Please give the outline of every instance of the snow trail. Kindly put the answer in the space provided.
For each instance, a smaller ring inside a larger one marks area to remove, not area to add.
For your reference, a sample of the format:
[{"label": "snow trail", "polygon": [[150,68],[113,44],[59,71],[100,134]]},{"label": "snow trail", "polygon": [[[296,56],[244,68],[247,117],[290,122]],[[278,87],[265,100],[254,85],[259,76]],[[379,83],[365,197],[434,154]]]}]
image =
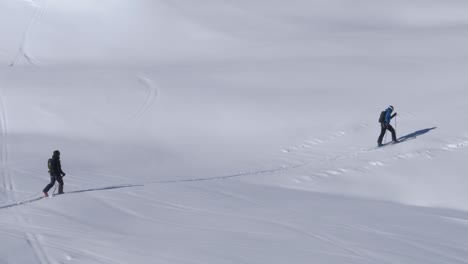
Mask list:
[{"label": "snow trail", "polygon": [[18,51],[12,63],[8,66],[12,67],[16,67],[21,61],[24,57],[31,65],[37,65],[39,62],[30,54],[28,52],[29,36],[32,29],[37,22],[43,15],[45,13],[47,4],[47,0],[37,0],[33,1],[29,1],[35,6],[36,10],[33,15],[25,30],[23,31],[22,36],[21,42]]}]

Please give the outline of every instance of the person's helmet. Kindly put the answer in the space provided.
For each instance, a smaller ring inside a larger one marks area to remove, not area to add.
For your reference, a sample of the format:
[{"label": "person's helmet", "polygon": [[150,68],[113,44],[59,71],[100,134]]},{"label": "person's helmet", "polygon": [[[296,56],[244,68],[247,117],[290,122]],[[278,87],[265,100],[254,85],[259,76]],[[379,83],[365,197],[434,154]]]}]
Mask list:
[{"label": "person's helmet", "polygon": [[392,111],[394,111],[394,108],[391,104],[388,108]]},{"label": "person's helmet", "polygon": [[59,156],[60,155],[60,151],[59,150],[55,150],[53,153],[53,155]]}]

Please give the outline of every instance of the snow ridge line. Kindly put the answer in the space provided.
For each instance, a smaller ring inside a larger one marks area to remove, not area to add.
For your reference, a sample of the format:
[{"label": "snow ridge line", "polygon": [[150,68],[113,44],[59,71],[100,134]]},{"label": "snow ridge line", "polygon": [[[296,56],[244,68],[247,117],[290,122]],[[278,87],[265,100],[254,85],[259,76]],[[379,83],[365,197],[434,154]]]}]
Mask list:
[{"label": "snow ridge line", "polygon": [[286,171],[304,166],[304,164],[297,164],[299,165],[285,166],[279,168],[264,170],[254,171],[228,175],[221,176],[217,176],[202,178],[198,178],[184,179],[178,180],[156,181],[146,182],[143,184],[166,184],[171,183],[192,182],[208,181],[215,180],[221,180],[240,177],[247,176],[266,174],[279,172],[284,171]]},{"label": "snow ridge line", "polygon": [[18,52],[11,64],[8,66],[13,67],[14,67],[20,63],[23,57],[32,65],[36,65],[35,59],[30,56],[26,51],[26,47],[31,29],[33,26],[39,19],[43,14],[45,12],[46,6],[46,0],[38,0],[33,2],[34,6],[36,6],[36,10],[33,15],[25,30],[23,32],[22,38]]},{"label": "snow ridge line", "polygon": [[[93,188],[78,190],[67,192],[65,193],[68,194],[73,194],[86,192],[99,191],[109,190],[116,189],[125,188],[136,187],[140,187],[145,186],[142,184],[122,184],[118,185],[115,185],[96,188]],[[47,198],[43,196],[41,196],[30,199],[28,199],[21,201],[1,206],[0,205],[0,209],[4,209],[11,208],[32,203]]]}]

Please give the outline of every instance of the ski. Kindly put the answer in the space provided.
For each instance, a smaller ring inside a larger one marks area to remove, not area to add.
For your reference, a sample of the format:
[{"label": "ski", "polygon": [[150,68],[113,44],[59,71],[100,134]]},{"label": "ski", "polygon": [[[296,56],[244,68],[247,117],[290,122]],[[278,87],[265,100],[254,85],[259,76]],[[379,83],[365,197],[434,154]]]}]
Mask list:
[{"label": "ski", "polygon": [[384,148],[391,145],[395,145],[405,142],[409,140],[415,139],[417,137],[410,137],[408,138],[401,138],[396,141],[397,142],[390,141],[392,142],[385,143],[380,146],[377,146],[376,149]]}]

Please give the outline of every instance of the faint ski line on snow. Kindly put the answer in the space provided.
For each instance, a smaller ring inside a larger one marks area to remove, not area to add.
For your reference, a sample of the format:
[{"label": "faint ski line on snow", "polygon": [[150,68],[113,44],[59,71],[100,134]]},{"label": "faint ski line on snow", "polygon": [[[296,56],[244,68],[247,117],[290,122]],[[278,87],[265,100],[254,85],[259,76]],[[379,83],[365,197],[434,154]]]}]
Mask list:
[{"label": "faint ski line on snow", "polygon": [[100,255],[97,253],[92,252],[87,250],[83,250],[70,247],[63,244],[57,245],[59,244],[48,242],[45,244],[49,247],[61,250],[65,250],[81,256],[91,258],[97,261],[99,261],[99,263],[112,264],[121,264],[122,262],[112,259],[104,255]]},{"label": "faint ski line on snow", "polygon": [[15,203],[2,206],[0,206],[0,209],[4,209],[18,206],[30,203],[44,199],[46,197],[37,197],[37,198],[26,200],[19,202]]},{"label": "faint ski line on snow", "polygon": [[264,220],[266,221],[265,222],[270,224],[279,226],[280,227],[288,229],[291,231],[295,232],[300,235],[304,235],[313,239],[319,240],[320,241],[331,246],[342,250],[350,254],[354,257],[361,258],[362,256],[363,255],[356,251],[352,249],[351,249],[332,239],[324,236],[306,231],[292,225],[284,223]]},{"label": "faint ski line on snow", "polygon": [[[145,88],[147,93],[145,99],[136,112],[120,125],[119,126],[123,128],[131,125],[135,123],[143,117],[145,113],[149,111],[149,109],[153,106],[157,99],[160,93],[160,91],[154,81],[147,77],[141,74],[136,76],[139,83]],[[120,134],[122,129],[118,129],[114,134]]]},{"label": "faint ski line on snow", "polygon": [[135,115],[134,119],[132,122],[136,121],[142,117],[151,107],[155,102],[157,98],[159,95],[159,91],[153,80],[144,76],[145,75],[138,75],[137,77],[139,82],[146,88],[148,92],[147,97],[143,104]]},{"label": "faint ski line on snow", "polygon": [[15,58],[11,64],[8,66],[13,67],[14,67],[21,62],[22,58],[24,57],[30,64],[35,65],[36,65],[33,58],[29,55],[27,54],[26,49],[26,44],[28,41],[29,35],[32,27],[43,14],[45,10],[46,6],[46,0],[39,0],[33,2],[36,7],[36,9],[33,15],[26,28],[23,32],[21,41],[19,49],[17,54]]},{"label": "faint ski line on snow", "polygon": [[[316,161],[315,159],[314,161],[305,162],[293,165],[278,167],[280,168],[253,171],[234,174],[201,178],[195,178],[174,180],[150,181],[137,184],[124,184],[101,187],[77,190],[66,193],[69,194],[117,189],[135,187],[141,187],[152,184],[165,184],[189,182],[198,182],[205,181],[222,180],[241,177],[274,173],[291,170],[307,166]],[[322,159],[319,161],[326,162],[333,160],[352,158],[358,156],[364,153],[377,150],[378,149],[373,148],[371,149],[361,150],[347,154]],[[345,169],[332,170],[322,170],[322,173],[328,175],[329,173],[333,175],[346,173],[348,171],[354,171],[359,170],[366,171],[369,169],[358,166],[350,166]],[[30,203],[41,200],[44,197],[42,197],[32,199],[23,201],[8,205],[0,206],[0,209],[10,208]],[[448,151],[442,148],[431,149],[421,152],[422,151],[411,152],[411,154],[417,154],[431,152]],[[395,156],[387,157],[386,161],[403,159],[400,154]]]},{"label": "faint ski line on snow", "polygon": [[3,185],[4,188],[7,192],[7,196],[11,189],[11,185],[9,181],[9,177],[7,167],[8,160],[7,139],[7,126],[6,115],[5,111],[6,111],[4,104],[3,96],[4,95],[0,94],[0,133],[1,145],[2,143],[1,152],[2,158],[1,158]]},{"label": "faint ski line on snow", "polygon": [[362,123],[358,125],[348,129],[331,132],[327,135],[329,136],[316,137],[312,139],[307,139],[303,141],[304,142],[299,145],[286,147],[282,149],[283,152],[292,154],[301,155],[301,154],[314,146],[321,145],[328,143],[345,136],[349,134],[353,134],[369,126],[367,123]]},{"label": "faint ski line on snow", "polygon": [[225,179],[241,177],[255,175],[266,174],[289,170],[295,168],[300,167],[300,165],[293,165],[295,166],[284,167],[273,169],[257,171],[248,172],[235,174],[221,176],[217,176],[202,178],[197,178],[183,179],[177,180],[157,181],[145,182],[145,184],[166,184],[170,183],[191,182],[209,181],[216,180],[223,180]]},{"label": "faint ski line on snow", "polygon": [[[0,135],[2,147],[2,171],[4,184],[7,190],[7,197],[11,197],[16,198],[15,190],[15,186],[13,180],[11,176],[11,172],[9,166],[8,134],[8,121],[6,111],[6,107],[3,94],[0,94],[0,112],[1,110],[0,119]],[[27,243],[30,245],[34,252],[36,257],[41,264],[46,263],[50,263],[44,250],[40,244],[36,235],[25,230],[24,227],[27,222],[27,220],[21,213],[14,210],[15,217],[22,227],[26,237]],[[9,207],[0,207],[0,209],[7,208]]]},{"label": "faint ski line on snow", "polygon": [[146,97],[144,101],[140,106],[136,112],[124,123],[128,125],[134,124],[137,121],[142,118],[145,113],[153,106],[156,100],[159,95],[159,89],[158,89],[156,84],[149,78],[148,78],[143,75],[137,75],[136,77],[139,83],[145,88],[147,92]]},{"label": "faint ski line on snow", "polygon": [[13,232],[9,232],[4,230],[0,230],[0,234],[1,233],[14,237],[21,239],[24,239],[25,237]]},{"label": "faint ski line on snow", "polygon": [[7,197],[9,197],[14,189],[14,185],[10,173],[9,162],[8,139],[8,123],[7,119],[6,108],[3,93],[2,95],[0,90],[0,134],[1,143],[2,145],[1,150],[2,160],[1,158],[2,168],[3,182],[4,188],[7,192]]},{"label": "faint ski line on snow", "polygon": [[[151,184],[165,184],[189,182],[198,182],[205,181],[222,180],[241,177],[274,173],[291,170],[307,166],[316,161],[315,159],[314,161],[305,162],[294,165],[278,167],[280,168],[253,171],[227,175],[217,176],[202,178],[195,178],[174,180],[150,181],[137,184],[124,184],[79,190],[67,192],[67,194],[81,193],[85,192],[100,191],[124,188],[137,187],[142,187]],[[374,149],[362,150],[343,155],[339,155],[319,160],[326,163],[331,160],[335,160],[355,157],[367,152],[377,150],[373,148]],[[40,197],[34,199],[23,201],[17,203],[1,206],[0,209],[10,208],[16,206],[30,203],[41,200],[44,197]],[[345,171],[355,171],[361,169],[364,171],[368,170],[367,168],[352,166],[345,169],[339,169],[337,173],[334,169],[331,174],[342,174],[347,172]],[[386,160],[394,160],[401,159],[398,154],[395,156],[387,157]],[[424,152],[425,153],[428,151],[434,152],[439,151],[444,151],[444,149],[431,149]],[[324,172],[326,174],[330,173],[330,169]],[[414,153],[421,153],[419,152],[411,152]]]},{"label": "faint ski line on snow", "polygon": [[[422,149],[398,154],[385,157],[377,161],[365,161],[376,169],[380,168],[384,166],[388,166],[402,160],[416,159],[417,158],[424,157],[428,159],[432,159],[444,153],[455,151],[456,149],[463,148],[468,145],[468,138],[466,138],[454,143],[448,144],[441,147]],[[342,173],[343,174],[349,171],[363,172],[370,171],[371,167],[363,165],[359,166],[347,166]],[[353,156],[344,156],[341,158],[349,158],[359,156],[357,154]],[[363,152],[368,152],[373,151],[379,149],[370,149]],[[324,176],[329,176],[326,171],[320,174],[327,174]]]},{"label": "faint ski line on snow", "polygon": [[[365,153],[378,150],[377,148],[370,148],[366,149],[361,149],[354,151],[329,157],[304,161],[294,165],[290,165],[282,166],[278,168],[265,170],[260,170],[235,174],[220,176],[216,176],[204,178],[196,178],[176,180],[158,181],[150,182],[146,182],[147,184],[156,183],[167,183],[190,182],[220,180],[240,177],[267,174],[291,170],[309,166],[315,162],[325,163],[327,162],[340,160],[344,159],[355,158]],[[322,177],[334,176],[342,174],[349,170],[360,170],[366,171],[370,168],[360,166],[360,167],[352,166],[354,167],[350,167],[342,168],[337,171],[336,169],[330,170],[330,169],[315,173]],[[441,149],[430,149],[423,152],[423,153],[434,152]],[[393,156],[386,159],[397,159],[399,156]],[[408,140],[413,139],[413,137],[403,139]],[[365,126],[365,124],[361,124],[361,128]],[[400,139],[405,138],[405,137],[400,137]],[[457,144],[463,146],[463,144]]]}]

